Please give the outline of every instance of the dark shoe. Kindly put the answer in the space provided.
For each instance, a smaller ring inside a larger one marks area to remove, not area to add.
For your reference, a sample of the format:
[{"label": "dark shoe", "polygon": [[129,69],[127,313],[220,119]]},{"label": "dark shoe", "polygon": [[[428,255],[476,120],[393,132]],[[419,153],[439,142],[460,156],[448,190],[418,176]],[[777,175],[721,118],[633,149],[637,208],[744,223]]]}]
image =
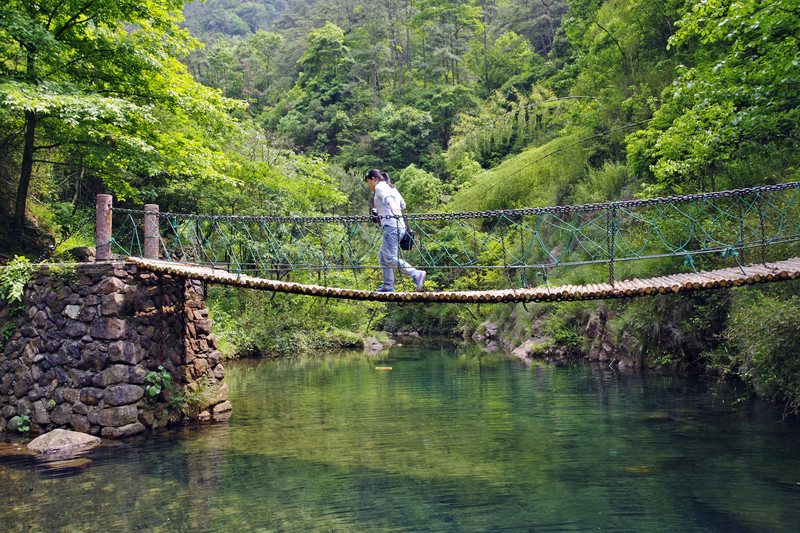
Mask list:
[{"label": "dark shoe", "polygon": [[412,277],[413,282],[414,282],[416,287],[416,291],[421,291],[427,274],[426,271],[419,271],[421,272],[417,275]]},{"label": "dark shoe", "polygon": [[394,292],[394,290],[393,288],[389,288],[385,285],[382,285],[382,286],[375,290],[374,292],[378,292],[385,293]]}]

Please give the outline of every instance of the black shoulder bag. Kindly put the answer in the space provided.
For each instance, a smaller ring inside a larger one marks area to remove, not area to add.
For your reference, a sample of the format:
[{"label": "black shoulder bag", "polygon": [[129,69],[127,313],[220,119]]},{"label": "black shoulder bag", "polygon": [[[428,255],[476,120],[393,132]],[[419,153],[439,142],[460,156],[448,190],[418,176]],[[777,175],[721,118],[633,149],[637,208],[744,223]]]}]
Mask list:
[{"label": "black shoulder bag", "polygon": [[400,240],[399,245],[400,249],[407,251],[412,249],[415,243],[414,240],[414,233],[409,224],[407,218],[403,214],[404,223],[405,221],[406,230],[403,236]]}]

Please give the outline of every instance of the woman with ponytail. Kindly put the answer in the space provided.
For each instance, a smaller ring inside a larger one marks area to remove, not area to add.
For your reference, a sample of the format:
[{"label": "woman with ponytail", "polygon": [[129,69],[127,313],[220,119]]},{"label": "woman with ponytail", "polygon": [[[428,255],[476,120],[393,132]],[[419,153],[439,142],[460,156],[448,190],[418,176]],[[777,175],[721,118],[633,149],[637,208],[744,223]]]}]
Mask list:
[{"label": "woman with ponytail", "polygon": [[393,292],[395,283],[394,276],[394,267],[398,269],[413,280],[417,291],[422,289],[426,275],[425,271],[416,269],[404,260],[398,258],[398,245],[407,230],[402,215],[406,205],[404,199],[391,180],[388,174],[377,169],[371,169],[365,177],[365,181],[374,194],[371,204],[373,212],[381,226],[382,236],[382,244],[378,255],[383,275],[383,284],[375,292]]}]

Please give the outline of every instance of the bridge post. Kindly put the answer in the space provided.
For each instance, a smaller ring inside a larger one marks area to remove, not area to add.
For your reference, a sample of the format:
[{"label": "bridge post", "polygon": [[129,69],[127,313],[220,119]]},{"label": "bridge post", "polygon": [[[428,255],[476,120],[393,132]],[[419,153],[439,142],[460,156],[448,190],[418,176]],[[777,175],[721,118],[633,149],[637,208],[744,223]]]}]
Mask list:
[{"label": "bridge post", "polygon": [[145,213],[144,220],[144,258],[149,259],[158,259],[159,253],[159,242],[160,240],[158,218],[159,208],[158,204],[144,204]]},{"label": "bridge post", "polygon": [[96,198],[96,260],[99,261],[111,259],[111,248],[110,244],[112,232],[112,218],[111,214],[112,202],[112,196],[108,194],[98,194]]}]

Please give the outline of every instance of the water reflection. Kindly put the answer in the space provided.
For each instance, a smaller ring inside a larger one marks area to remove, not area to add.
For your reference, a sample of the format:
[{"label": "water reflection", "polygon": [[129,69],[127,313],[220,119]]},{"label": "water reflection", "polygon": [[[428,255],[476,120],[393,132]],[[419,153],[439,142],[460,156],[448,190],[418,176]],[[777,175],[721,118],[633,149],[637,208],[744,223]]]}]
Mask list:
[{"label": "water reflection", "polygon": [[267,361],[248,361],[226,365],[234,410],[230,423],[180,429],[94,450],[82,456],[91,463],[59,469],[22,455],[0,457],[0,525],[7,531],[446,531],[794,531],[800,529],[800,431],[761,403],[736,403],[732,390],[694,379],[620,372],[597,366],[526,366],[511,358],[440,346],[403,346],[373,357],[358,353]]}]

